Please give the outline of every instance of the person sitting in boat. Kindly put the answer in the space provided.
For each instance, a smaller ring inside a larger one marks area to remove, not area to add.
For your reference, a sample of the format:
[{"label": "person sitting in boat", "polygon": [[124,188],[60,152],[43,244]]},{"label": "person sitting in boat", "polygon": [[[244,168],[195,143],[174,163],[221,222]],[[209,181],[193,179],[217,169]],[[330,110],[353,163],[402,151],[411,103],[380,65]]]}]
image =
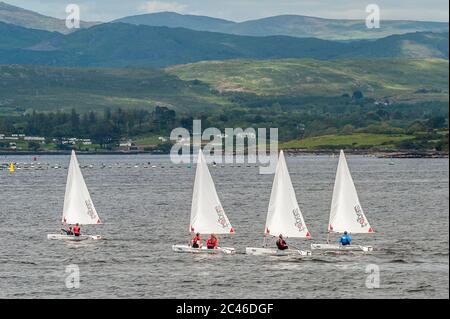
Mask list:
[{"label": "person sitting in boat", "polygon": [[192,248],[201,248],[202,246],[202,242],[201,238],[200,233],[196,233],[194,237],[192,238],[191,245]]},{"label": "person sitting in boat", "polygon": [[352,240],[351,236],[346,232],[348,231],[344,231],[343,237],[342,235],[340,239],[340,244],[344,246],[350,245]]},{"label": "person sitting in boat", "polygon": [[208,249],[217,249],[218,245],[218,241],[216,236],[214,235],[216,234],[211,234],[207,241],[206,240],[206,245]]},{"label": "person sitting in boat", "polygon": [[81,232],[81,230],[79,224],[77,223],[73,228],[73,234],[76,236],[80,236]]},{"label": "person sitting in boat", "polygon": [[62,229],[62,231],[66,233],[66,235],[73,235],[72,227],[70,226],[66,229]]},{"label": "person sitting in boat", "polygon": [[284,250],[288,249],[288,246],[282,235],[283,234],[280,234],[278,240],[277,239],[276,244],[279,250]]}]

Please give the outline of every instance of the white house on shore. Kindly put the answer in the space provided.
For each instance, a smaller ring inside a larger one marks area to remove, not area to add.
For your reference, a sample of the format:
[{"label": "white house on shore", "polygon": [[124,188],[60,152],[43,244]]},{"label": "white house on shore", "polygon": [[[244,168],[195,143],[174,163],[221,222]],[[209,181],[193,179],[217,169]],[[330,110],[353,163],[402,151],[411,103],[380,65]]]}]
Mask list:
[{"label": "white house on shore", "polygon": [[44,144],[46,139],[45,138],[45,137],[29,136],[25,136],[24,139],[26,141],[32,141],[39,142],[43,144]]}]

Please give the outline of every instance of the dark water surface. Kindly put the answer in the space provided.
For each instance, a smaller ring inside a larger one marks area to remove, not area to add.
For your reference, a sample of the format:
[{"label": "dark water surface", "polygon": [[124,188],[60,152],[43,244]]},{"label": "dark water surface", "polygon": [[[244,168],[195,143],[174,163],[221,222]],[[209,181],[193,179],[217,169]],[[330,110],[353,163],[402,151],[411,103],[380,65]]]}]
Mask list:
[{"label": "dark water surface", "polygon": [[[204,256],[172,253],[171,244],[186,242],[195,167],[172,164],[167,156],[85,156],[78,157],[81,165],[94,165],[83,169],[84,176],[99,215],[105,224],[100,226],[82,227],[83,231],[104,236],[105,240],[97,242],[70,243],[46,240],[47,233],[59,232],[69,156],[42,156],[37,160],[42,163],[61,164],[62,168],[18,170],[12,174],[5,170],[0,171],[0,298],[179,298],[203,296],[257,298],[280,296],[288,298],[449,298],[449,159],[394,159],[394,165],[389,165],[390,160],[349,155],[348,162],[365,212],[376,234],[354,236],[355,242],[374,246],[378,250],[369,255],[318,255],[306,260],[245,256],[245,247],[261,244],[273,175],[260,175],[255,165],[237,167],[229,164],[210,168],[224,208],[237,233],[233,237],[221,238],[223,244],[237,248],[238,254],[231,256]],[[337,159],[325,156],[287,157],[289,168],[301,209],[315,242],[323,242],[325,238]],[[79,289],[66,289],[66,265],[77,264],[80,270],[81,284]],[[376,265],[380,271],[380,288],[367,289],[367,265]],[[1,156],[0,162],[32,162],[29,156]],[[311,241],[291,240],[296,245],[307,249]]]}]

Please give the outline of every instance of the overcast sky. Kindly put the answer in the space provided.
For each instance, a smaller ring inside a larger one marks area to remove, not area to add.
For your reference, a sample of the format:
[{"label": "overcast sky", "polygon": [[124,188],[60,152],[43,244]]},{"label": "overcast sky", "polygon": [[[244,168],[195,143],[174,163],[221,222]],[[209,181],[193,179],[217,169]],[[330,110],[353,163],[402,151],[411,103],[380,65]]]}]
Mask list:
[{"label": "overcast sky", "polygon": [[236,21],[240,21],[282,14],[295,14],[331,18],[354,19],[365,19],[365,9],[368,4],[375,3],[380,7],[382,19],[422,20],[431,21],[448,21],[449,9],[448,0],[331,0],[166,0],[151,1],[143,0],[0,0],[8,3],[51,16],[65,18],[65,6],[70,3],[80,4],[82,20],[99,21],[108,21],[125,16],[164,11],[173,11],[186,14],[206,15]]}]

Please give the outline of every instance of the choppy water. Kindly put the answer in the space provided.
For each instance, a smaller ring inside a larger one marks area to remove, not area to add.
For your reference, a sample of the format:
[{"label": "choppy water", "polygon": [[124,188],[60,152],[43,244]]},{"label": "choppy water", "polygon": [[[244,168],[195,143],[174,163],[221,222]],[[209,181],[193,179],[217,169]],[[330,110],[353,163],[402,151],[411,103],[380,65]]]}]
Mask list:
[{"label": "choppy water", "polygon": [[[97,210],[105,224],[82,230],[103,235],[107,239],[99,242],[69,243],[46,240],[46,234],[58,231],[63,203],[68,156],[41,156],[39,162],[63,165],[61,169],[34,170],[0,171],[0,298],[154,298],[210,296],[228,298],[262,298],[279,296],[289,298],[449,298],[449,159],[397,159],[389,166],[390,160],[355,156],[350,156],[348,160],[363,207],[376,233],[368,236],[355,236],[354,241],[375,246],[379,250],[369,255],[316,256],[309,260],[281,258],[252,257],[244,255],[245,246],[260,245],[273,175],[259,175],[256,165],[210,167],[224,208],[237,232],[235,236],[221,240],[224,244],[234,246],[240,253],[233,256],[204,256],[172,253],[171,244],[187,242],[186,228],[189,219],[191,195],[195,168],[172,164],[167,157],[147,156],[79,156],[80,165],[92,164],[94,168],[84,168],[83,172]],[[287,158],[288,164],[301,208],[315,242],[322,242],[325,238],[337,158],[303,156]],[[78,264],[82,283],[78,289],[66,289],[66,265]],[[380,270],[380,289],[366,288],[366,266],[376,264]],[[1,156],[0,162],[31,162],[30,156]],[[295,245],[307,248],[310,242],[298,240]],[[150,161],[156,168],[142,166]]]}]

